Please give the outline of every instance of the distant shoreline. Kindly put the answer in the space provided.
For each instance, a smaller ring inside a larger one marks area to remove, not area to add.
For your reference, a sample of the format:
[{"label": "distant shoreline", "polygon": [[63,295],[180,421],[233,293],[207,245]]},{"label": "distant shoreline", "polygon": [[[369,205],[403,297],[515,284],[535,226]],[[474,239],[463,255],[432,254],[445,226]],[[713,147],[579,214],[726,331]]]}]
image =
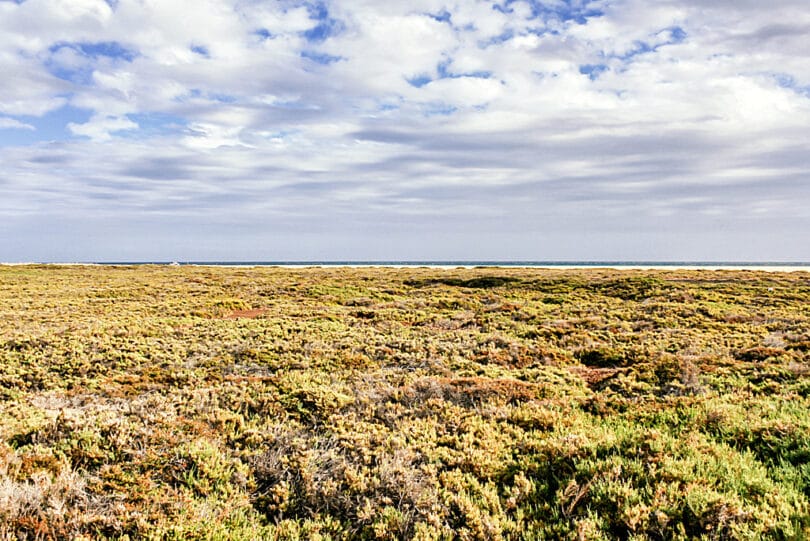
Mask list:
[{"label": "distant shoreline", "polygon": [[582,262],[568,261],[277,261],[232,261],[184,261],[180,262],[160,261],[123,261],[113,262],[3,262],[0,266],[48,265],[59,266],[135,266],[150,265],[173,266],[228,267],[243,268],[262,267],[297,268],[415,268],[447,269],[464,268],[527,268],[572,270],[577,269],[650,270],[712,270],[786,272],[810,272],[810,262],[629,262],[607,261]]}]

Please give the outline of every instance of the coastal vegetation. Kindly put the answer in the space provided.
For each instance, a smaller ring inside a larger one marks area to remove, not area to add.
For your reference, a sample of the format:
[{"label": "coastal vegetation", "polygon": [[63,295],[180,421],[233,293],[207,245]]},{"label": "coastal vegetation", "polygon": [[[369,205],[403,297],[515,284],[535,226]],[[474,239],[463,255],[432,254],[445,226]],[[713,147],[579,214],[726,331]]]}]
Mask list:
[{"label": "coastal vegetation", "polygon": [[248,268],[144,266],[25,266],[0,266],[0,539],[356,539],[567,540],[810,539],[810,274],[802,272],[484,268]]}]

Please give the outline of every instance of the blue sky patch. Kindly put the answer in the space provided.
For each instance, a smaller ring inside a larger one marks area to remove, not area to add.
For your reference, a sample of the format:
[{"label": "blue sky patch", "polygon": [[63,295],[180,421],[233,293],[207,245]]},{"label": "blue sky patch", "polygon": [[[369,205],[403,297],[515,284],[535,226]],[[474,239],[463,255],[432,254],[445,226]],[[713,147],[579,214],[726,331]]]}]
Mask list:
[{"label": "blue sky patch", "polygon": [[414,77],[407,79],[407,81],[412,87],[420,88],[426,85],[432,81],[432,79],[429,75],[425,74],[421,74]]},{"label": "blue sky patch", "polygon": [[469,72],[465,72],[451,76],[455,78],[460,77],[487,79],[492,78],[492,72],[484,70],[477,70]]},{"label": "blue sky patch", "polygon": [[810,97],[810,85],[806,86],[801,86],[792,75],[781,73],[771,74],[771,76],[779,87],[791,90],[806,97]]},{"label": "blue sky patch", "polygon": [[561,33],[557,30],[552,28],[542,27],[526,27],[526,33],[540,37],[547,35],[557,36]]},{"label": "blue sky patch", "polygon": [[457,73],[453,72],[449,69],[452,63],[452,59],[447,59],[437,65],[438,79],[457,78],[463,78],[465,77],[489,79],[492,75],[491,71],[480,70],[469,72],[465,72]]},{"label": "blue sky patch", "polygon": [[25,115],[11,117],[21,122],[33,126],[36,130],[0,130],[0,146],[9,146],[22,145],[52,141],[62,141],[76,137],[66,127],[70,123],[79,124],[86,123],[92,115],[92,111],[66,105],[39,117]]},{"label": "blue sky patch", "polygon": [[139,55],[137,52],[127,48],[119,43],[114,41],[108,42],[82,42],[74,44],[74,48],[80,51],[84,55],[92,58],[105,57],[124,60],[130,62]]},{"label": "blue sky patch", "polygon": [[670,39],[665,42],[657,44],[653,46],[646,42],[640,41],[636,41],[634,44],[634,48],[623,55],[616,57],[623,61],[631,60],[633,57],[651,52],[655,52],[660,48],[669,45],[677,44],[686,40],[688,34],[680,27],[676,26],[669,28],[663,29],[658,35],[664,32],[670,32]]},{"label": "blue sky patch", "polygon": [[253,32],[253,34],[259,37],[263,40],[272,39],[275,37],[270,31],[264,28],[261,28]]},{"label": "blue sky patch", "polygon": [[234,103],[238,101],[236,97],[232,95],[213,92],[208,92],[197,88],[193,88],[184,96],[176,98],[175,101],[180,102],[186,102],[190,100],[199,99],[218,102],[221,103]]},{"label": "blue sky patch", "polygon": [[331,17],[326,5],[322,3],[306,4],[311,19],[319,23],[312,28],[301,33],[308,41],[316,43],[323,42],[329,37],[338,34],[343,28],[343,23],[340,21]]},{"label": "blue sky patch", "polygon": [[[588,19],[596,17],[604,16],[605,12],[597,8],[589,7],[589,2],[582,3],[576,0],[567,0],[550,5],[537,0],[528,0],[531,10],[531,18],[535,18],[545,20],[558,20],[562,22],[567,22],[572,21],[578,24],[587,24]],[[501,3],[496,3],[492,5],[493,9],[505,13],[514,13],[514,9],[510,6],[518,0],[506,0]]]},{"label": "blue sky patch", "polygon": [[487,40],[480,41],[478,44],[479,48],[483,49],[488,47],[492,45],[503,43],[510,40],[514,38],[515,34],[513,30],[510,29],[505,31],[501,34],[493,37]]},{"label": "blue sky patch", "polygon": [[636,41],[634,44],[634,48],[622,55],[618,56],[619,59],[623,61],[628,61],[637,56],[651,52],[656,49],[648,44],[648,43],[640,41]]},{"label": "blue sky patch", "polygon": [[426,13],[426,15],[435,20],[439,22],[443,22],[450,23],[452,16],[450,12],[443,8],[441,11],[435,14],[431,13]]},{"label": "blue sky patch", "polygon": [[89,85],[92,81],[92,68],[87,66],[76,68],[71,68],[59,65],[51,60],[45,62],[45,67],[50,74],[60,79],[79,85]]},{"label": "blue sky patch", "polygon": [[[165,135],[180,132],[186,127],[188,123],[186,119],[172,114],[156,112],[147,112],[143,113],[133,114],[126,115],[130,120],[139,125],[137,132],[137,137],[146,137],[160,135]],[[130,136],[135,135],[135,132],[130,132]]]},{"label": "blue sky patch", "polygon": [[297,110],[301,111],[310,110],[317,110],[321,107],[303,101],[299,99],[293,99],[295,100],[278,101],[274,101],[270,107],[275,109],[290,110]]},{"label": "blue sky patch", "polygon": [[330,20],[320,23],[311,29],[303,32],[303,35],[308,41],[317,43],[325,41],[329,37],[338,33],[340,28],[338,21]]},{"label": "blue sky patch", "polygon": [[52,57],[64,49],[69,49],[79,55],[88,59],[97,60],[101,58],[107,58],[115,61],[120,60],[127,62],[131,62],[138,56],[138,52],[127,48],[117,42],[59,42],[48,48],[52,56],[43,63],[49,73],[60,79],[81,85],[89,85],[92,81],[92,74],[94,67],[89,64],[75,67],[62,65]]},{"label": "blue sky patch", "polygon": [[451,63],[452,63],[452,59],[447,59],[437,64],[437,71],[439,78],[448,78],[452,76],[448,69]]},{"label": "blue sky patch", "polygon": [[687,37],[687,33],[680,26],[675,26],[670,29],[672,38],[670,43],[680,43],[684,41]]},{"label": "blue sky patch", "polygon": [[192,45],[190,48],[192,52],[206,58],[210,58],[210,53],[208,48],[204,46],[200,45]]},{"label": "blue sky patch", "polygon": [[609,68],[603,64],[587,64],[579,66],[579,72],[588,76],[591,81],[595,80],[604,72]]},{"label": "blue sky patch", "polygon": [[778,85],[783,88],[788,88],[793,89],[796,85],[795,79],[792,75],[782,73],[777,74],[771,75]]},{"label": "blue sky patch", "polygon": [[218,93],[209,93],[205,95],[209,100],[218,102],[219,103],[229,103],[227,104],[235,103],[238,101],[236,97],[232,95],[228,94]]},{"label": "blue sky patch", "polygon": [[444,103],[432,103],[430,104],[426,104],[423,109],[423,113],[425,117],[443,116],[447,116],[451,115],[459,109],[457,107]]},{"label": "blue sky patch", "polygon": [[300,53],[301,57],[322,65],[328,65],[341,60],[341,56],[336,56],[309,50],[305,50]]},{"label": "blue sky patch", "polygon": [[534,17],[542,17],[555,18],[563,22],[567,22],[572,21],[580,25],[587,24],[588,19],[604,16],[604,11],[589,7],[589,2],[582,5],[577,1],[567,0],[561,4],[553,6],[548,6],[535,0],[531,0],[532,13]]},{"label": "blue sky patch", "polygon": [[325,3],[321,2],[316,2],[314,3],[309,3],[305,4],[309,14],[310,19],[323,21],[329,19],[329,13],[328,8]]}]

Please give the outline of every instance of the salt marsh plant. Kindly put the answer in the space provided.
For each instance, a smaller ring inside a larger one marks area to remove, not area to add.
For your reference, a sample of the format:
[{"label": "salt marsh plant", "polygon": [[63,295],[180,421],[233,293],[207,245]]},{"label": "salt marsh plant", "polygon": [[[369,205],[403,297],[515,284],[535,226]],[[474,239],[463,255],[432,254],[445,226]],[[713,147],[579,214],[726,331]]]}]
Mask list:
[{"label": "salt marsh plant", "polygon": [[810,275],[803,273],[501,269],[416,269],[14,266],[0,268],[0,539],[594,539],[615,540],[746,539],[810,539]]}]

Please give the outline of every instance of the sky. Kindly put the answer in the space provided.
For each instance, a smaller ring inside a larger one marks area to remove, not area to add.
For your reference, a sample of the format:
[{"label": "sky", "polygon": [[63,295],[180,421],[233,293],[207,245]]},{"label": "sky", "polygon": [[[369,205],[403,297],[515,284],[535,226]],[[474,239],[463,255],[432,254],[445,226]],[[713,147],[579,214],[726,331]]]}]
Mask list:
[{"label": "sky", "polygon": [[810,261],[810,7],[805,0],[531,0],[527,1],[359,0],[0,0],[0,261],[287,260],[481,260]]}]

